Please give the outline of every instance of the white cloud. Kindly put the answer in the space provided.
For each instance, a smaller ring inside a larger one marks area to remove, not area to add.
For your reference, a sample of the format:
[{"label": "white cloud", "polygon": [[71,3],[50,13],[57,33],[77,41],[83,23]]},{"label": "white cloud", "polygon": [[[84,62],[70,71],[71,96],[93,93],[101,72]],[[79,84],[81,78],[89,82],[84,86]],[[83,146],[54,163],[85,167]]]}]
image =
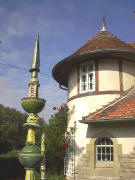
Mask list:
[{"label": "white cloud", "polygon": [[[23,97],[27,97],[28,88],[28,84],[25,88],[18,88],[18,84],[19,82],[14,81],[10,75],[6,76],[6,77],[4,76],[0,77],[0,86],[1,84],[0,93],[0,104],[4,104],[3,105],[23,111],[22,107],[21,106],[21,100]],[[48,120],[53,113],[53,107],[61,107],[59,106],[66,102],[66,92],[64,92],[58,88],[58,85],[51,79],[48,84],[44,85],[40,87],[39,97],[44,99],[47,101],[44,110],[39,115],[42,117],[48,122]],[[17,76],[17,75],[13,70],[12,75],[13,76]]]},{"label": "white cloud", "polygon": [[[68,18],[69,17],[74,13],[75,9],[75,8],[71,3],[68,7],[64,4],[63,3],[63,7],[56,6],[54,5],[56,4],[52,3],[45,2],[40,5],[28,5],[26,4],[24,8],[20,7],[14,11],[7,12],[9,11],[1,6],[0,5],[0,10],[1,10],[0,14],[3,19],[4,20],[0,22],[3,28],[0,31],[5,37],[7,36],[6,40],[10,37],[16,36],[20,37],[28,35],[37,34],[35,33],[39,32],[43,35],[52,37],[56,36],[61,35],[66,32],[73,31],[76,29],[74,25],[70,20],[69,22],[70,17],[65,20],[66,19],[61,16],[57,16],[58,14],[58,9],[59,7],[60,12],[63,8],[69,14]],[[3,32],[1,31],[4,30]]]},{"label": "white cloud", "polygon": [[[16,65],[20,67],[30,68],[31,59],[32,55],[32,49],[34,44],[31,45],[31,41],[37,32],[41,34],[42,38],[42,43],[44,40],[44,43],[49,42],[48,46],[51,50],[51,45],[57,46],[56,38],[58,40],[63,38],[69,32],[75,31],[76,28],[72,22],[69,22],[68,17],[66,21],[62,16],[57,17],[58,8],[53,4],[47,1],[38,6],[30,5],[23,8],[19,8],[13,11],[7,11],[9,10],[0,6],[0,40],[3,42],[0,45],[0,49],[1,57],[0,61],[7,64]],[[30,78],[30,74],[16,69],[8,68],[0,66],[0,103],[6,106],[12,107],[22,111],[21,104],[21,98],[26,97],[28,90],[28,85]],[[46,76],[46,78],[41,77],[41,84],[39,96],[47,100],[45,108],[41,114],[47,121],[49,119],[50,115],[54,113],[52,109],[53,106],[59,107],[61,104],[66,102],[66,92],[59,89],[58,84],[50,76]],[[45,49],[43,45],[42,50],[43,54],[42,54],[44,65],[42,65],[42,70],[46,73],[44,69],[46,68],[51,70],[54,59],[59,59],[60,54],[65,54],[65,52],[56,52],[54,48],[53,53],[44,55],[44,51],[48,51],[48,49]],[[66,7],[67,6],[62,5],[64,9],[71,14],[74,12],[74,7],[70,8],[70,5]],[[30,39],[30,45],[25,42],[29,42]],[[47,66],[44,68],[46,62]],[[23,45],[21,48],[21,44]]]},{"label": "white cloud", "polygon": [[8,80],[8,77],[0,77],[0,87],[1,85],[0,92],[0,104],[2,104],[9,107],[15,108],[19,110],[21,110],[21,104],[20,106],[21,102],[21,98],[25,96],[25,90],[21,89],[20,90],[16,89],[16,82],[15,84],[13,80],[12,82],[9,78]]},{"label": "white cloud", "polygon": [[39,95],[47,101],[46,104],[45,108],[41,114],[45,119],[46,120],[48,120],[50,116],[54,113],[53,108],[54,107],[59,107],[64,103],[66,103],[67,92],[63,90],[59,89],[58,84],[59,83],[57,83],[52,79],[50,79],[49,83],[46,85],[40,87]]}]

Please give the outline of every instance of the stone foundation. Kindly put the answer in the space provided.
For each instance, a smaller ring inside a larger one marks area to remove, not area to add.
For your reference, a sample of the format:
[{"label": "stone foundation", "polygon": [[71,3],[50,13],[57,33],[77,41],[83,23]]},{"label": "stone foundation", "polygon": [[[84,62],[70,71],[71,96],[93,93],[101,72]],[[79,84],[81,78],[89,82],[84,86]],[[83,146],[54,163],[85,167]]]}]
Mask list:
[{"label": "stone foundation", "polygon": [[[135,180],[135,147],[133,151],[128,155],[120,155],[119,158],[120,164],[119,177],[114,175],[113,177],[111,176],[100,176],[96,175],[96,170],[94,176],[93,173],[90,168],[90,156],[87,154],[83,154],[80,158],[78,162],[78,166],[75,169],[75,177],[73,178],[67,178],[67,180]],[[113,169],[112,170],[113,172]]]},{"label": "stone foundation", "polygon": [[90,161],[89,155],[85,154],[84,154],[80,157],[78,165],[75,169],[75,180],[87,180],[88,178],[89,177],[90,177],[89,160]]},{"label": "stone foundation", "polygon": [[[92,176],[90,177],[78,179],[74,179],[77,180],[120,180],[120,177],[110,177],[96,176]],[[74,180],[72,179],[66,178],[66,180]],[[129,179],[131,180],[135,180],[135,179]],[[128,179],[124,179],[122,180],[126,180]]]},{"label": "stone foundation", "polygon": [[135,180],[135,146],[133,151],[134,152],[132,152],[128,155],[123,155],[119,157],[121,166],[119,167],[121,167],[120,170],[120,180]]},{"label": "stone foundation", "polygon": [[76,169],[75,174],[75,180],[120,180],[120,177],[102,176],[94,175],[93,177],[93,172],[91,170],[89,166],[90,164],[90,156],[87,154],[83,154],[80,158],[78,164],[78,166],[74,169]]}]

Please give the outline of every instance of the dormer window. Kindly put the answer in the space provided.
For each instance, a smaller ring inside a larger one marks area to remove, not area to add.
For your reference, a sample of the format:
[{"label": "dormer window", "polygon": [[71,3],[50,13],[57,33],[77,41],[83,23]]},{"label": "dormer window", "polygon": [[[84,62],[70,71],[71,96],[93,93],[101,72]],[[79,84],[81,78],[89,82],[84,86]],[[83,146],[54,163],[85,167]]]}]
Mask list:
[{"label": "dormer window", "polygon": [[95,66],[93,60],[92,62],[86,63],[81,64],[80,67],[80,93],[86,92],[95,91]]}]

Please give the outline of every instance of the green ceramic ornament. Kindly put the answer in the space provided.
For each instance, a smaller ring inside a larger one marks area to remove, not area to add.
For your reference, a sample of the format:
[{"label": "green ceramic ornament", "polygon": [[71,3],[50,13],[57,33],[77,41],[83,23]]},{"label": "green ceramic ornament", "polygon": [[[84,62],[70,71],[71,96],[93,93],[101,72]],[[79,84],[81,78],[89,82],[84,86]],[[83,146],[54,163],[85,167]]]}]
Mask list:
[{"label": "green ceramic ornament", "polygon": [[27,145],[22,149],[23,150],[19,152],[18,155],[19,160],[21,164],[25,167],[30,168],[34,168],[38,166],[41,161],[42,161],[43,157],[41,154],[41,151],[39,147],[35,145]]}]

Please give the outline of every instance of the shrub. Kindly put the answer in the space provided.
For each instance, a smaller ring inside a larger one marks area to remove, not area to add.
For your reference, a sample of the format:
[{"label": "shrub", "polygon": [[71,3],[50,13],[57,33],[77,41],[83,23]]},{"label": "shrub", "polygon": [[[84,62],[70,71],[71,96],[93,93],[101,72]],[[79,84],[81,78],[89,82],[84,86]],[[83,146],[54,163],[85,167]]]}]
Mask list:
[{"label": "shrub", "polygon": [[7,178],[11,178],[24,177],[25,171],[21,164],[20,164],[17,156],[17,152],[13,152],[13,151],[5,155],[0,155],[0,180],[7,179]]},{"label": "shrub", "polygon": [[65,177],[62,175],[61,175],[53,174],[55,175],[47,174],[46,178],[47,176],[47,180],[65,180]]}]

